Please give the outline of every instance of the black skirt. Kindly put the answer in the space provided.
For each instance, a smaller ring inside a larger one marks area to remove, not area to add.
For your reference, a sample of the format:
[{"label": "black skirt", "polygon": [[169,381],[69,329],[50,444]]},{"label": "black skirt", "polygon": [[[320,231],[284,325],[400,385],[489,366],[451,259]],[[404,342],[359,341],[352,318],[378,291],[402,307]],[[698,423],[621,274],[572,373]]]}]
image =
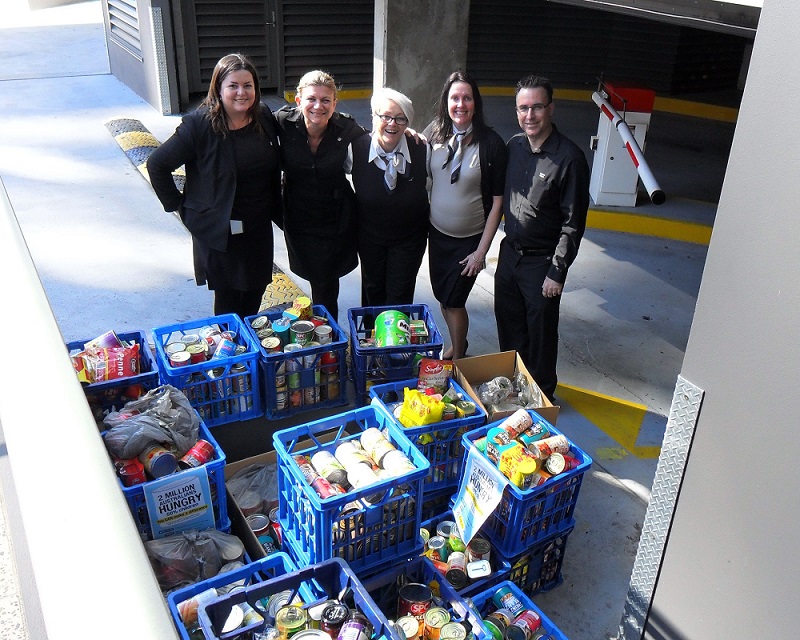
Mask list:
[{"label": "black skirt", "polygon": [[429,243],[428,254],[430,278],[432,289],[435,297],[443,306],[451,308],[465,308],[467,300],[478,276],[469,277],[460,275],[465,266],[459,263],[472,253],[478,248],[483,233],[463,238],[457,238],[444,234],[431,225],[429,232]]},{"label": "black skirt", "polygon": [[240,234],[229,234],[227,250],[223,252],[205,247],[196,238],[193,244],[196,281],[198,285],[207,284],[210,290],[221,289],[231,289],[241,291],[253,291],[264,288],[272,281],[274,249],[271,224]]}]

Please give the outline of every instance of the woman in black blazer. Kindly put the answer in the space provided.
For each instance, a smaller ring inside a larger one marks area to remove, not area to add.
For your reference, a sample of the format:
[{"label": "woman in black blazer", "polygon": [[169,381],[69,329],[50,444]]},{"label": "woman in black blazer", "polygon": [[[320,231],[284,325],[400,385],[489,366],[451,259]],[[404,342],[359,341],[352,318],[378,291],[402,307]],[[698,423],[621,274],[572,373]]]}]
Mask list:
[{"label": "woman in black blazer", "polygon": [[[250,60],[239,54],[229,54],[220,59],[214,70],[207,96],[197,110],[185,116],[173,135],[149,156],[147,168],[152,186],[166,211],[177,211],[192,236],[196,282],[214,291],[214,314],[236,313],[243,317],[258,313],[265,288],[271,282],[274,251],[272,221],[281,219],[280,167],[276,121],[269,108],[261,103],[257,71]],[[186,176],[183,194],[176,186],[171,173],[184,164]]]}]

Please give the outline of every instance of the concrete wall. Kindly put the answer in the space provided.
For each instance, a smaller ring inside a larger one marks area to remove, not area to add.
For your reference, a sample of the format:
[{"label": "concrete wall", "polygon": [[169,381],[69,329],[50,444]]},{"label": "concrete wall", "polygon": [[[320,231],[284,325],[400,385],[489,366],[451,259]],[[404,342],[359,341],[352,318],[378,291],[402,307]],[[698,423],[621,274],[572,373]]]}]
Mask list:
[{"label": "concrete wall", "polygon": [[451,72],[466,69],[470,1],[458,0],[443,0],[435,2],[424,0],[375,0],[375,34],[374,87],[388,86],[400,90],[413,100],[415,112],[414,128],[421,131],[430,121],[444,81]]},{"label": "concrete wall", "polygon": [[800,119],[797,114],[800,91],[796,28],[800,21],[800,4],[795,0],[770,0],[764,3],[724,185],[681,376],[705,391],[644,638],[707,640],[738,637],[795,638],[800,622],[796,588],[800,559],[797,530],[800,523],[800,486],[797,459],[800,443],[797,400],[800,377],[800,282],[796,243],[800,235],[796,188],[800,174]]}]

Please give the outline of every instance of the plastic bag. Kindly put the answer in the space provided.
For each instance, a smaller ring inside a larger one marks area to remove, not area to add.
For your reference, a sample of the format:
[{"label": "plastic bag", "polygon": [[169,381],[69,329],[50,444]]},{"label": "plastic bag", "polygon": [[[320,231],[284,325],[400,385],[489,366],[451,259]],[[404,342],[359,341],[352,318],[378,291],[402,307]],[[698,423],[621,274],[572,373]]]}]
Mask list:
[{"label": "plastic bag", "polygon": [[140,398],[127,403],[120,411],[113,411],[106,416],[103,421],[108,430],[104,437],[106,447],[112,456],[122,459],[136,458],[145,449],[155,442],[169,446],[181,457],[198,441],[200,420],[198,414],[181,391],[170,385],[162,385],[150,391]]},{"label": "plastic bag", "polygon": [[498,376],[480,385],[477,391],[481,402],[486,406],[503,402],[507,399],[512,390],[512,383],[510,379],[502,376]]},{"label": "plastic bag", "polygon": [[226,480],[226,486],[245,515],[249,515],[253,513],[262,513],[269,516],[270,510],[278,506],[277,464],[267,464],[255,463],[245,467]]},{"label": "plastic bag", "polygon": [[167,591],[216,576],[227,565],[243,558],[245,546],[237,536],[212,529],[202,531],[190,530],[166,537],[145,542],[146,551],[162,590]]},{"label": "plastic bag", "polygon": [[437,423],[441,421],[444,408],[444,403],[440,400],[414,389],[404,388],[404,400],[400,414],[399,420],[404,427],[414,427]]}]

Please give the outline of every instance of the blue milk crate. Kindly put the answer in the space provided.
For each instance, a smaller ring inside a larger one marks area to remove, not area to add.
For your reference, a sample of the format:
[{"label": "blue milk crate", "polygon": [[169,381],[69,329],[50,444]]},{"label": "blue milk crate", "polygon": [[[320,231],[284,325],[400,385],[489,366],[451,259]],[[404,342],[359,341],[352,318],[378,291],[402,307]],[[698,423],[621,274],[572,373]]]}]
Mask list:
[{"label": "blue milk crate", "polygon": [[[418,549],[423,481],[429,471],[429,462],[381,407],[367,406],[295,427],[275,432],[273,440],[278,459],[278,484],[279,518],[283,539],[288,540],[301,566],[339,557],[347,561],[353,570],[363,572],[374,566],[408,557]],[[347,493],[322,499],[307,482],[293,457],[299,455],[311,456],[319,450],[334,452],[337,446],[345,441],[359,438],[361,433],[371,427],[380,429],[392,443],[410,459],[416,470],[395,478],[383,480],[361,489],[352,489]],[[371,505],[364,501],[369,496]]]},{"label": "blue milk crate", "polygon": [[[481,531],[506,558],[512,558],[522,553],[538,542],[562,529],[563,523],[572,519],[583,478],[593,462],[591,458],[569,439],[570,453],[579,463],[576,468],[562,473],[549,479],[539,486],[526,490],[522,490],[506,480],[499,470],[486,457],[488,470],[498,482],[507,482],[500,503],[481,528]],[[462,435],[465,451],[465,465],[469,448],[476,449],[477,455],[484,455],[477,451],[474,442],[487,434],[488,430],[501,424],[500,420]],[[535,423],[540,421],[553,436],[563,434],[533,410],[528,411]]]},{"label": "blue milk crate", "polygon": [[[199,427],[199,438],[207,441],[214,446],[214,458],[201,466],[207,471],[212,501],[216,529],[229,532],[231,524],[228,515],[224,471],[226,457],[223,451],[202,421]],[[118,477],[118,482],[127,501],[132,517],[143,540],[152,540],[152,533],[145,495],[144,487],[147,483],[133,485],[126,488]],[[179,471],[169,477],[173,479],[192,470]]]},{"label": "blue milk crate", "polygon": [[[398,601],[399,589],[407,583],[416,583],[430,586],[435,596],[439,596],[443,602],[442,606],[450,613],[452,621],[464,623],[474,633],[476,640],[491,640],[491,635],[481,623],[476,611],[452,587],[442,576],[429,559],[423,556],[418,556],[403,563],[397,563],[363,581],[363,586],[378,606],[390,619],[397,620],[401,612],[398,612]],[[423,637],[422,629],[419,637]]]},{"label": "blue milk crate", "polygon": [[[471,580],[469,584],[458,592],[461,597],[470,597],[487,589],[503,580],[507,579],[512,565],[500,554],[493,549],[489,560],[492,570],[491,575],[481,578],[475,580]],[[443,521],[453,521],[453,515],[451,511],[445,511],[439,515],[423,522],[422,528],[428,530],[431,536],[436,535],[436,528],[439,523]]]},{"label": "blue milk crate", "polygon": [[[368,392],[371,385],[412,378],[415,374],[415,359],[421,357],[439,359],[443,346],[443,340],[428,306],[423,304],[375,307],[362,307],[348,309],[353,380],[355,385],[358,405],[369,403]],[[429,334],[426,343],[386,347],[361,346],[361,341],[371,336],[371,324],[380,313],[390,310],[400,311],[413,320],[424,320]]]},{"label": "blue milk crate", "polygon": [[490,588],[483,592],[472,597],[473,604],[480,614],[482,618],[490,614],[498,608],[492,600],[492,598],[497,591],[504,588],[508,588],[519,601],[521,602],[525,609],[531,610],[539,616],[541,621],[541,625],[540,629],[549,634],[548,640],[568,640],[567,636],[562,633],[557,627],[544,613],[517,585],[510,581],[504,581],[497,585]]},{"label": "blue milk crate", "polygon": [[[182,605],[196,596],[211,589],[217,590],[232,586],[244,586],[260,583],[296,571],[297,567],[287,554],[282,552],[278,552],[248,564],[235,570],[219,574],[213,577],[173,591],[167,597],[167,602],[172,618],[181,640],[190,640],[190,632],[183,620],[180,609]],[[210,594],[209,599],[214,596]]]},{"label": "blue milk crate", "polygon": [[[182,390],[207,425],[211,426],[259,417],[263,414],[258,365],[259,352],[258,346],[237,314],[224,314],[216,316],[152,329],[159,370],[162,381]],[[193,333],[206,326],[210,326],[235,334],[237,344],[246,346],[246,352],[239,355],[208,360],[204,362],[177,367],[171,365],[165,350],[167,343],[179,340],[182,335]]]},{"label": "blue milk crate", "polygon": [[[417,427],[405,427],[396,419],[397,423],[431,463],[431,467],[423,487],[423,491],[426,497],[433,492],[449,488],[455,489],[459,482],[463,460],[463,444],[461,438],[464,432],[482,425],[486,422],[487,413],[474,402],[476,410],[473,415]],[[394,408],[403,404],[403,392],[406,387],[416,390],[417,378],[373,386],[369,392],[372,404],[378,404],[394,417]],[[471,401],[470,395],[451,378],[449,385],[465,400]]]},{"label": "blue milk crate", "polygon": [[[321,563],[315,564],[267,581],[246,586],[242,589],[231,592],[205,604],[201,604],[198,610],[200,626],[206,640],[225,640],[242,637],[249,632],[261,630],[266,626],[267,609],[265,604],[270,596],[283,591],[291,591],[290,601],[295,593],[301,598],[307,610],[322,604],[343,594],[345,604],[360,611],[369,621],[373,628],[373,637],[377,640],[403,640],[374,602],[364,587],[344,561],[334,558]],[[263,616],[261,620],[257,619],[225,634],[220,631],[228,618],[233,606],[247,603]]]},{"label": "blue milk crate", "polygon": [[524,592],[530,596],[543,591],[547,591],[559,585],[562,581],[561,569],[563,564],[566,546],[569,535],[574,529],[575,521],[572,519],[563,523],[563,529],[534,544],[531,548],[513,558],[506,560],[509,564],[508,580],[514,583]]},{"label": "blue milk crate", "polygon": [[[281,418],[310,410],[347,405],[347,354],[348,338],[323,305],[313,305],[313,315],[325,317],[332,329],[332,343],[303,349],[291,354],[282,352],[270,353],[263,347],[252,324],[254,319],[265,315],[272,323],[282,316],[282,311],[269,311],[245,318],[244,325],[260,351],[261,389],[266,418]],[[294,378],[289,380],[287,367],[294,367]],[[287,380],[294,384],[288,388]]]},{"label": "blue milk crate", "polygon": [[[82,385],[86,397],[96,421],[101,424],[104,416],[112,410],[119,409],[128,401],[137,399],[160,384],[159,372],[154,355],[148,343],[145,332],[138,330],[116,334],[121,340],[128,343],[134,342],[139,344],[139,373],[134,376]],[[70,342],[65,345],[69,353],[75,350],[83,350],[84,345],[88,340]]]}]

